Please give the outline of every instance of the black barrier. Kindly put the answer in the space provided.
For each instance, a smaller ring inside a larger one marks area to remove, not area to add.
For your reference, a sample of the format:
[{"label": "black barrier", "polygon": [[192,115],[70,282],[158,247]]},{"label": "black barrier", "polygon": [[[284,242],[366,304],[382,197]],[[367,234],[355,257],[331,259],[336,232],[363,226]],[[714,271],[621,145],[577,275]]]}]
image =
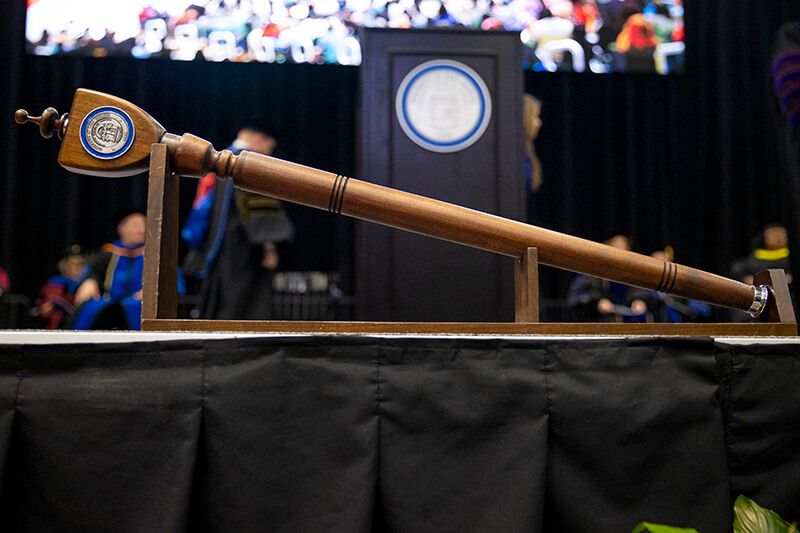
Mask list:
[{"label": "black barrier", "polygon": [[797,344],[726,345],[709,339],[648,338],[644,339],[378,338],[347,336],[320,336],[71,345],[0,345],[0,474],[2,481],[0,512],[9,528],[25,530],[140,531],[593,531],[626,532],[642,521],[692,527],[702,532],[731,531],[733,501],[740,492],[791,521],[800,518],[800,394],[794,386],[800,377],[800,349]]}]

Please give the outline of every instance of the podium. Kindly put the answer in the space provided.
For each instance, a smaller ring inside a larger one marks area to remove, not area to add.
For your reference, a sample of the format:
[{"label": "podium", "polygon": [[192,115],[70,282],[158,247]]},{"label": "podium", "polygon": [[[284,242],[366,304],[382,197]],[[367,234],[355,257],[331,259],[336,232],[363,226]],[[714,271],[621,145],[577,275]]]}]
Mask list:
[{"label": "podium", "polygon": [[[482,32],[466,30],[418,30],[364,29],[360,36],[364,52],[361,66],[358,173],[375,183],[524,222],[526,201],[522,123],[523,70],[520,39],[518,32]],[[513,270],[511,262],[497,255],[368,223],[358,221],[356,237],[356,318],[360,320],[403,321],[513,321]],[[478,106],[484,105],[481,118]]]}]

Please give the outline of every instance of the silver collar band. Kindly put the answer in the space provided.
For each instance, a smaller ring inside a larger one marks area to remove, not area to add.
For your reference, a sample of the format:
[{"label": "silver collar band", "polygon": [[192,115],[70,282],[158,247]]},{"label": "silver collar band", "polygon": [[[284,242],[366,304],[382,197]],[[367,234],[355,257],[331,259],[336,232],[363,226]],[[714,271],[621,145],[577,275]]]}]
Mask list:
[{"label": "silver collar band", "polygon": [[769,294],[768,287],[764,285],[761,285],[757,287],[754,286],[754,299],[752,305],[747,311],[750,316],[757,319],[765,309]]}]

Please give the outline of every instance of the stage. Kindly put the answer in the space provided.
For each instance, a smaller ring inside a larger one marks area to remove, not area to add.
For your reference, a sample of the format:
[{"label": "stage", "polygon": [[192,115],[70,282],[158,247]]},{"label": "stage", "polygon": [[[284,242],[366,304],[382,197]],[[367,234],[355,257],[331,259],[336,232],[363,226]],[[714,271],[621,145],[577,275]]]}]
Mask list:
[{"label": "stage", "polygon": [[628,532],[642,520],[720,533],[731,530],[733,500],[741,493],[790,521],[800,519],[800,343],[797,338],[580,336],[138,333],[57,333],[4,331],[0,333],[0,506],[6,530],[155,531],[579,531]]}]

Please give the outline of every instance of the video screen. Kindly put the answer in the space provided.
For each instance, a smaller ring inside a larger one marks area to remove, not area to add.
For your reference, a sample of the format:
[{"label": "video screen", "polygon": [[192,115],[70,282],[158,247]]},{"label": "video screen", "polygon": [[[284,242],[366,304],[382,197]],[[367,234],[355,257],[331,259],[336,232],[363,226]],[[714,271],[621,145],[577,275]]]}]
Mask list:
[{"label": "video screen", "polygon": [[27,51],[37,55],[75,54],[98,57],[114,56],[212,61],[360,65],[362,52],[356,28],[459,28],[489,31],[518,31],[524,45],[525,67],[534,70],[606,73],[636,71],[666,74],[683,71],[684,53],[683,0],[193,0],[28,0],[26,27]]}]

